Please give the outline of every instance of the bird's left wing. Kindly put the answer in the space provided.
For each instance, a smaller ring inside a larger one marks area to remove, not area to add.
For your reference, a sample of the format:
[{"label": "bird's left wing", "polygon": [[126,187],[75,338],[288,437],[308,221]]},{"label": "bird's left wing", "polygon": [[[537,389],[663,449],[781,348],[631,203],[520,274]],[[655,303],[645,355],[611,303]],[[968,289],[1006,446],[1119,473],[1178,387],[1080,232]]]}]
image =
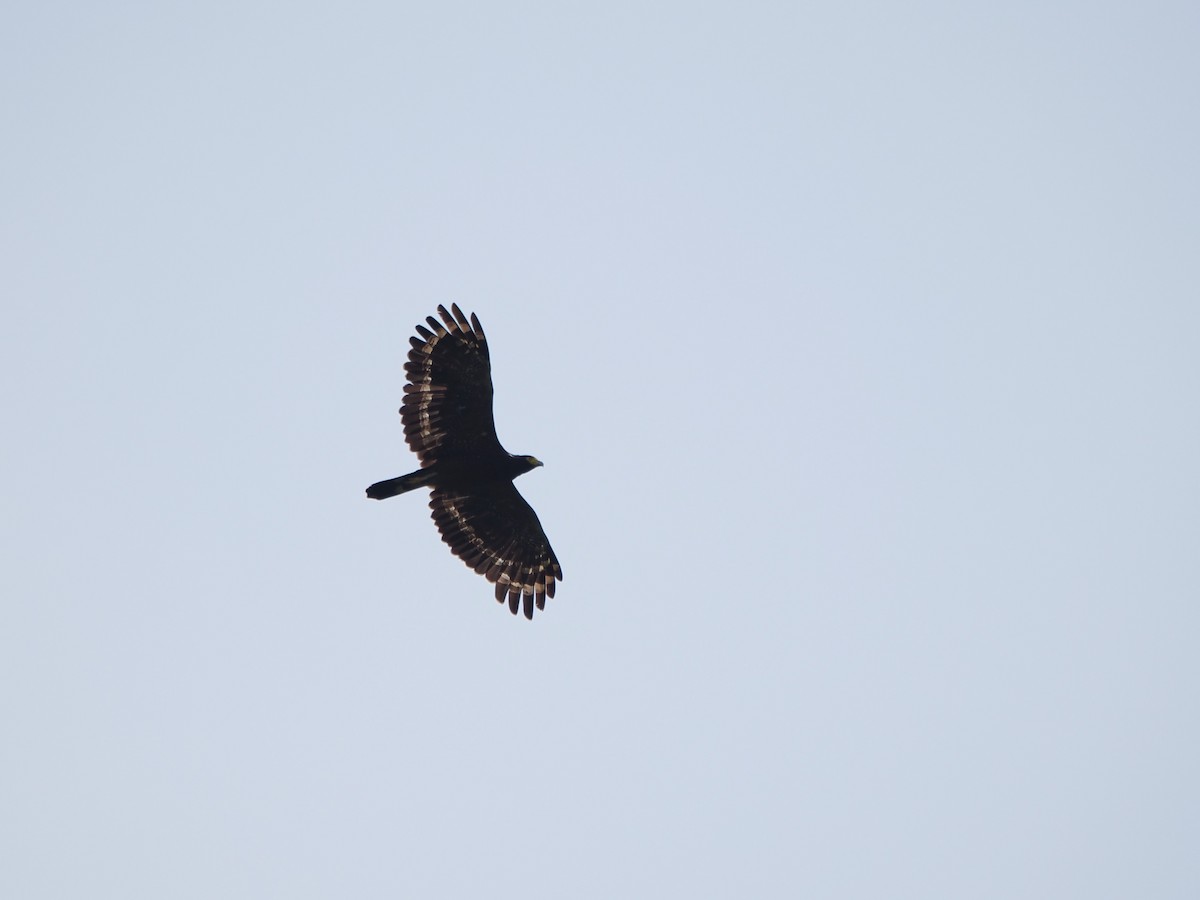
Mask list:
[{"label": "bird's left wing", "polygon": [[496,585],[496,599],[503,603],[506,599],[514,615],[523,601],[524,616],[532,620],[534,607],[543,610],[546,597],[554,597],[556,580],[562,580],[562,570],[535,512],[511,482],[499,482],[482,489],[467,492],[437,487],[432,490],[429,505],[442,538],[456,556]]}]

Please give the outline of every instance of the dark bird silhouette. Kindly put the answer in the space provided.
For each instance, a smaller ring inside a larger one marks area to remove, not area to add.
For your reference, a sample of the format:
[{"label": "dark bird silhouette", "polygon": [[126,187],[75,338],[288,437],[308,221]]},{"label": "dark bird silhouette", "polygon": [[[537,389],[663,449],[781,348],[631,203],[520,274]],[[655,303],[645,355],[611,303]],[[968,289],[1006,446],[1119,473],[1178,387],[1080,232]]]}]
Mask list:
[{"label": "dark bird silhouette", "polygon": [[525,617],[532,620],[534,607],[543,610],[546,597],[554,597],[556,580],[562,580],[562,570],[536,514],[512,484],[514,478],[543,464],[533,456],[508,454],[497,438],[493,414],[493,391],[488,343],[478,319],[473,313],[469,320],[455,303],[451,308],[437,307],[442,321],[427,317],[428,328],[417,324],[405,369],[408,379],[400,412],[407,443],[420,460],[420,470],[370,485],[365,492],[370,499],[384,499],[422,487],[431,487],[429,507],[443,540],[455,555],[495,585],[496,600],[506,602],[514,615],[522,604]]}]

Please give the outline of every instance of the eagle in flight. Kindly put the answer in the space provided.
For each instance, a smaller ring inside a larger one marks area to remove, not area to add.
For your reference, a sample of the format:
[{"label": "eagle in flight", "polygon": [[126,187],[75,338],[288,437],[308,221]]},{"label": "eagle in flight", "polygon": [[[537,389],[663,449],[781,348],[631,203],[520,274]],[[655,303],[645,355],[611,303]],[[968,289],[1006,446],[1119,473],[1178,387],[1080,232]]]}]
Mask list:
[{"label": "eagle in flight", "polygon": [[481,324],[474,314],[468,319],[456,304],[437,307],[442,321],[427,317],[428,328],[418,323],[405,369],[408,379],[400,412],[407,443],[420,460],[421,469],[406,475],[378,482],[365,489],[368,498],[381,500],[422,487],[431,487],[429,507],[442,538],[456,556],[495,585],[496,600],[507,603],[514,616],[522,604],[525,617],[532,620],[534,607],[543,610],[546,597],[554,597],[556,580],[563,580],[562,570],[535,512],[516,490],[513,479],[543,464],[533,456],[509,454],[501,445],[495,431],[489,349]]}]

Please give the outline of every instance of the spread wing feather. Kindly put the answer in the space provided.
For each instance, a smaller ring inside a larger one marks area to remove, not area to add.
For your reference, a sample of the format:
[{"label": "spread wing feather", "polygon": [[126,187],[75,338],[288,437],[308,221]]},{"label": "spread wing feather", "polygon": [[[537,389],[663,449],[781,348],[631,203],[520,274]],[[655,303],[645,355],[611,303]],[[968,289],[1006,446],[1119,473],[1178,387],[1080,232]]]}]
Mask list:
[{"label": "spread wing feather", "polygon": [[447,457],[502,452],[496,433],[492,408],[493,390],[487,341],[478,319],[473,313],[469,320],[454,303],[449,311],[443,306],[437,307],[443,321],[428,316],[428,328],[417,325],[418,337],[410,338],[411,348],[405,368],[409,383],[404,386],[404,400],[400,411],[407,443],[418,456],[423,466],[429,466]]},{"label": "spread wing feather", "polygon": [[525,617],[532,619],[534,607],[543,610],[546,597],[554,597],[556,580],[562,580],[562,570],[535,512],[510,482],[498,482],[468,493],[435,486],[431,493],[430,506],[434,520],[444,541],[456,556],[496,585],[496,599],[501,602],[506,600],[514,615],[522,603]]}]

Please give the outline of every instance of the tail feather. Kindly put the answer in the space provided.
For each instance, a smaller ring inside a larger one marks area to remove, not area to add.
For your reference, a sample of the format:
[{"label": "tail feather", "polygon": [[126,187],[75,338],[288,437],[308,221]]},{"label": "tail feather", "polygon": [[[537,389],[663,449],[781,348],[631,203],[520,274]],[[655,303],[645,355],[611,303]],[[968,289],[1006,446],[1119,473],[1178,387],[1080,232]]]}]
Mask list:
[{"label": "tail feather", "polygon": [[406,475],[378,482],[366,488],[366,496],[371,499],[381,500],[404,493],[429,484],[432,480],[432,474],[427,468]]}]

